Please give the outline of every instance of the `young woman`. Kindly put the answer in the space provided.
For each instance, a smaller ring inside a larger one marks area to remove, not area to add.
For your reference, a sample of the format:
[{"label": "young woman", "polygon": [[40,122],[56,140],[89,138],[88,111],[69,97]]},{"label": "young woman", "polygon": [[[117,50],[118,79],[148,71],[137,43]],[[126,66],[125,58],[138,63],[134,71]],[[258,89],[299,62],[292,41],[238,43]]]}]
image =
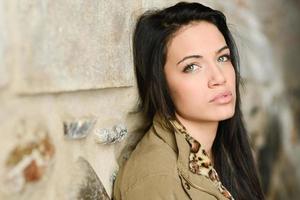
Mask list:
[{"label": "young woman", "polygon": [[238,52],[231,34],[227,26],[225,16],[221,12],[210,8],[198,3],[188,3],[182,2],[166,9],[146,12],[139,18],[135,28],[133,42],[134,62],[142,110],[152,123],[150,127],[131,155],[129,159],[119,171],[114,187],[113,199],[118,200],[183,200],[188,199],[199,200],[228,199],[249,200],[264,199],[257,174],[242,117],[240,106],[239,81],[240,83]]}]

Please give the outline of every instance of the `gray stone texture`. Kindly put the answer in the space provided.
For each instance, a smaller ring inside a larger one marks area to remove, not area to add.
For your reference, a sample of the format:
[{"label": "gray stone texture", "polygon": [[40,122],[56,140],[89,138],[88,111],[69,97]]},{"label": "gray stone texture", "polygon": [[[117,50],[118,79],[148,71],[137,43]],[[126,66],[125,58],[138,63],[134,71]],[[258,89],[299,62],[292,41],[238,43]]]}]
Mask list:
[{"label": "gray stone texture", "polygon": [[79,157],[77,161],[74,164],[75,166],[73,170],[74,175],[73,179],[70,183],[71,186],[66,192],[67,199],[82,200],[109,200],[110,198],[105,189],[101,181],[98,176],[95,172],[93,168],[87,160],[82,157]]},{"label": "gray stone texture", "polygon": [[14,85],[17,92],[22,93],[35,93],[56,92],[113,87],[132,86],[134,82],[132,63],[130,56],[130,34],[132,18],[132,12],[137,9],[138,3],[134,1],[96,1],[92,0],[44,1],[39,1],[19,1],[14,5],[18,7],[13,15],[16,25],[10,30],[17,33],[18,43],[20,51],[18,53],[19,59],[16,65],[16,80]]},{"label": "gray stone texture", "polygon": [[8,72],[7,67],[5,64],[5,51],[7,47],[7,35],[5,19],[4,7],[3,2],[0,2],[0,41],[0,89],[7,85],[9,80]]},{"label": "gray stone texture", "polygon": [[[0,138],[0,199],[17,200],[56,199],[76,199],[78,194],[87,195],[87,190],[73,183],[82,183],[87,180],[93,180],[93,187],[98,188],[100,182],[109,196],[111,196],[113,180],[119,166],[125,162],[141,137],[147,123],[136,110],[138,97],[132,65],[131,40],[134,20],[138,14],[149,8],[159,8],[174,4],[176,0],[137,0],[133,1],[75,0],[58,1],[40,0],[27,1],[13,0],[0,2]],[[299,32],[300,6],[299,1],[268,0],[264,1],[256,0],[252,1],[238,0],[218,1],[202,0],[201,2],[225,12],[240,50],[241,58],[241,71],[244,83],[242,90],[242,106],[247,127],[259,168],[264,189],[268,198],[273,200],[298,199],[300,184],[300,129],[299,125],[300,115],[300,83],[298,79],[299,69]],[[22,191],[12,190],[6,182],[7,160],[17,155],[22,155],[26,158],[25,154],[36,161],[17,159],[18,168],[26,171],[27,182],[21,179],[12,179],[22,186]],[[39,141],[44,132],[49,137],[55,151],[42,174],[39,167],[43,160],[33,156],[37,146],[31,146],[29,141]],[[88,119],[96,120],[89,130],[75,129],[79,133],[84,133],[84,139],[74,140],[65,137],[64,124],[77,123]],[[125,127],[127,132],[116,131],[111,128],[120,124]],[[87,169],[77,162],[81,157],[88,163]],[[24,154],[11,153],[20,148]],[[104,135],[98,130],[107,130]]]},{"label": "gray stone texture", "polygon": [[64,129],[64,134],[65,138],[72,139],[79,139],[86,138],[93,129],[94,125],[95,125],[96,121],[95,119],[82,119],[80,120],[74,120],[66,121],[63,123]]}]

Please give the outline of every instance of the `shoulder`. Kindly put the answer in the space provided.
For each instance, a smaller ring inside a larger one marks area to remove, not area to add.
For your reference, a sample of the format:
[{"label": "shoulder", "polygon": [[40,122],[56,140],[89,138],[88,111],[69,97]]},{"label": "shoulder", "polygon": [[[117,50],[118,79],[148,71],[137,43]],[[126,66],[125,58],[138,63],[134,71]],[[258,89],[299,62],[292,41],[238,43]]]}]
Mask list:
[{"label": "shoulder", "polygon": [[135,182],[136,180],[131,179],[141,179],[151,175],[159,174],[164,175],[173,175],[175,172],[177,176],[177,168],[176,164],[177,160],[177,155],[165,142],[155,135],[151,128],[138,144],[135,149],[130,156],[129,160],[125,163],[124,168],[124,178],[126,177],[129,181]]},{"label": "shoulder", "polygon": [[177,182],[180,184],[180,180],[178,176],[177,167],[177,155],[172,148],[168,145],[155,134],[151,128],[144,136],[130,156],[129,160],[128,160],[120,170],[117,177],[118,186],[122,192],[120,193],[129,193],[133,194],[131,191],[135,191],[134,194],[137,194],[138,194],[137,190],[141,191],[145,188],[151,189],[149,188],[159,187],[155,189],[157,191],[158,188],[162,188],[162,185],[169,186]]},{"label": "shoulder", "polygon": [[154,199],[159,200],[172,200],[179,199],[184,200],[188,197],[182,188],[182,187],[179,180],[175,176],[162,174],[160,175],[151,175],[146,177],[133,186],[123,193],[123,195],[122,199],[125,200],[139,200],[137,199],[150,200]]}]

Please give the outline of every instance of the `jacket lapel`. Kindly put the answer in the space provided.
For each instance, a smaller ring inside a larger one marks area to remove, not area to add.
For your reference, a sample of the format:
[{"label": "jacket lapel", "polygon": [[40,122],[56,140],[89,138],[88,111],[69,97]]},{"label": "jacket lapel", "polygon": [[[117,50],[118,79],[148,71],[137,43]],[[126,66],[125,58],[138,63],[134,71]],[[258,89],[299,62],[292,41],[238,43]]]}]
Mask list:
[{"label": "jacket lapel", "polygon": [[[170,126],[163,118],[163,117],[156,113],[153,119],[153,128],[156,135],[160,138],[174,150],[177,154],[177,163],[179,176],[185,180],[190,186],[207,193],[213,196],[217,199],[226,199],[218,190],[209,179],[201,175],[196,174],[192,173],[189,169],[189,164],[190,146],[186,140],[183,134],[180,133]],[[188,194],[190,191],[185,189]]]},{"label": "jacket lapel", "polygon": [[197,189],[210,194],[218,199],[224,199],[224,197],[217,189],[209,179],[201,175],[195,174],[190,171],[188,165],[189,161],[190,147],[188,143],[185,139],[183,135],[177,132],[176,131],[175,136],[179,151],[178,156],[177,163],[179,172],[183,177],[191,186],[196,188]]}]

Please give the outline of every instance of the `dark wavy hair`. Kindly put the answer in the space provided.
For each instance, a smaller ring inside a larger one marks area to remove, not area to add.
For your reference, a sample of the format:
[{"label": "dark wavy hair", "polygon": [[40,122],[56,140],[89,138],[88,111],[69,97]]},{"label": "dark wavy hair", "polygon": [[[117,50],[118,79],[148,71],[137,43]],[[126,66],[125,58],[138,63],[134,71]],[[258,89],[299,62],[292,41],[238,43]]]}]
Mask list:
[{"label": "dark wavy hair", "polygon": [[218,173],[223,184],[232,194],[235,198],[240,200],[245,199],[260,200],[264,198],[251,150],[247,133],[244,124],[241,109],[241,105],[239,87],[240,83],[239,62],[239,57],[237,48],[232,35],[227,25],[226,18],[222,12],[210,8],[198,3],[194,3],[180,2],[173,6],[160,10],[155,10],[147,11],[138,18],[134,32],[133,39],[133,53],[135,70],[140,99],[140,109],[149,121],[153,121],[153,117],[157,111],[167,119],[175,117],[175,108],[170,95],[164,73],[164,68],[166,61],[167,47],[168,43],[174,34],[183,26],[196,21],[205,21],[214,24],[223,35],[231,53],[231,60],[236,73],[236,102],[235,113],[233,117],[226,120],[220,121],[212,148],[212,152],[214,157],[214,166]]}]

